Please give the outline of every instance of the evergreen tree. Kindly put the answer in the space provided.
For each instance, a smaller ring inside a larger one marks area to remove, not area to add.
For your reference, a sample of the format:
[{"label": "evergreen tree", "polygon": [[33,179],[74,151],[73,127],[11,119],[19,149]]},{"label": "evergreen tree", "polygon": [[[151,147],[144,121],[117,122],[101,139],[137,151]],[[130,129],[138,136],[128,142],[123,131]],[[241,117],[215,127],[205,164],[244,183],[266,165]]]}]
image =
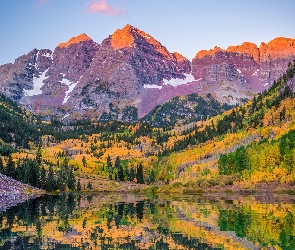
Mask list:
[{"label": "evergreen tree", "polygon": [[16,173],[16,179],[24,183],[26,183],[25,180],[24,176],[25,177],[24,169],[22,163],[18,160],[17,164]]},{"label": "evergreen tree", "polygon": [[42,162],[42,152],[40,146],[37,151],[36,158],[37,164],[40,166]]},{"label": "evergreen tree", "polygon": [[77,191],[79,191],[80,192],[82,188],[81,186],[80,179],[81,178],[78,178],[77,187]]},{"label": "evergreen tree", "polygon": [[46,186],[46,171],[44,167],[45,166],[41,166],[40,173],[40,182],[39,187],[41,188],[45,188]]},{"label": "evergreen tree", "polygon": [[134,167],[132,166],[131,165],[129,172],[129,181],[133,181],[136,176],[136,172]]},{"label": "evergreen tree", "polygon": [[86,168],[87,166],[87,164],[85,156],[83,156],[82,161],[83,167]]},{"label": "evergreen tree", "polygon": [[52,191],[56,189],[56,183],[53,170],[53,167],[50,163],[49,168],[47,179],[46,188],[47,191]]},{"label": "evergreen tree", "polygon": [[257,105],[257,100],[255,95],[254,95],[252,104],[251,109],[251,114],[255,112]]},{"label": "evergreen tree", "polygon": [[60,170],[58,172],[58,179],[57,183],[58,187],[61,191],[66,191],[66,189],[68,185],[68,160],[66,157],[61,165]]},{"label": "evergreen tree", "polygon": [[284,119],[285,121],[286,113],[286,107],[284,106],[281,111],[279,115],[280,117],[280,118],[281,123]]},{"label": "evergreen tree", "polygon": [[136,178],[138,183],[143,184],[144,184],[143,168],[142,163],[139,163],[138,167],[137,168]]},{"label": "evergreen tree", "polygon": [[112,169],[112,164],[110,156],[108,154],[106,166],[108,172],[109,171]]},{"label": "evergreen tree", "polygon": [[113,170],[113,168],[110,156],[108,155],[107,159],[106,168],[106,169],[109,174],[109,179],[112,180]]},{"label": "evergreen tree", "polygon": [[124,181],[124,173],[123,169],[121,165],[120,157],[118,156],[117,155],[115,162],[115,168],[117,169],[118,173],[118,177],[117,177],[119,181]]},{"label": "evergreen tree", "polygon": [[68,188],[72,191],[74,191],[76,186],[76,181],[73,171],[73,167],[70,167],[68,178]]},{"label": "evergreen tree", "polygon": [[15,164],[12,159],[12,158],[11,154],[8,159],[8,160],[5,170],[5,175],[6,175],[12,178],[16,178]]},{"label": "evergreen tree", "polygon": [[89,181],[87,185],[87,188],[90,190],[88,191],[92,190],[92,185],[90,181]]},{"label": "evergreen tree", "polygon": [[129,171],[128,166],[126,166],[124,175],[126,180],[129,180],[129,175],[130,175]]},{"label": "evergreen tree", "polygon": [[3,175],[4,171],[4,167],[2,158],[0,155],[0,173],[2,173]]},{"label": "evergreen tree", "polygon": [[150,173],[149,179],[149,183],[151,183],[155,182],[155,174],[153,168]]},{"label": "evergreen tree", "polygon": [[39,187],[40,170],[40,168],[36,160],[33,160],[29,159],[28,162],[30,171],[29,172],[29,184],[36,187]]}]

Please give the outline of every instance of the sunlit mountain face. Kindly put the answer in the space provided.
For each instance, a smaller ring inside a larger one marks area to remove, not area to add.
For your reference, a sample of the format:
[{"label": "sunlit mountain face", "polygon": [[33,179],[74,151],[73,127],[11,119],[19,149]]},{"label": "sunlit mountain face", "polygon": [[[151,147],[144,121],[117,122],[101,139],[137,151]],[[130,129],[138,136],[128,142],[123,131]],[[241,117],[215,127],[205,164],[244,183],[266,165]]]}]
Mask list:
[{"label": "sunlit mountain face", "polygon": [[279,37],[267,43],[261,43],[259,47],[255,44],[248,42],[235,46],[229,46],[226,50],[216,47],[208,51],[203,50],[198,52],[191,62],[179,53],[168,51],[166,47],[150,35],[130,25],[118,30],[98,44],[85,34],[79,35],[59,44],[53,52],[47,49],[39,50],[35,49],[15,60],[14,64],[7,64],[0,66],[0,91],[21,104],[36,114],[42,115],[44,119],[56,114],[62,120],[80,119],[86,117],[98,120],[125,120],[124,113],[128,113],[130,109],[134,109],[136,114],[131,120],[137,120],[152,111],[157,105],[161,105],[176,96],[194,94],[205,95],[209,93],[222,104],[236,105],[242,103],[251,98],[255,94],[269,88],[287,68],[289,62],[295,58],[294,39]]}]

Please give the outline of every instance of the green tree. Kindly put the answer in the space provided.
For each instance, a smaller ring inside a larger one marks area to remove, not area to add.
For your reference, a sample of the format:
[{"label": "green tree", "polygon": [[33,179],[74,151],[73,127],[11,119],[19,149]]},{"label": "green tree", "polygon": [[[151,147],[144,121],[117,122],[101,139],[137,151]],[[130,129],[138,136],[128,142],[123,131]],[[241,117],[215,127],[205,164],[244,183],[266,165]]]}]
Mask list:
[{"label": "green tree", "polygon": [[87,166],[87,164],[85,156],[83,156],[82,161],[83,167],[86,168]]},{"label": "green tree", "polygon": [[4,167],[2,158],[0,155],[0,173],[2,173],[3,175],[4,171]]},{"label": "green tree", "polygon": [[74,191],[76,186],[76,181],[73,171],[73,167],[70,167],[68,178],[68,188],[72,191]]},{"label": "green tree", "polygon": [[46,186],[46,171],[44,167],[45,166],[41,166],[40,173],[40,188],[45,188]]},{"label": "green tree", "polygon": [[117,177],[119,181],[124,181],[124,173],[123,169],[121,165],[121,161],[119,156],[117,156],[115,162],[115,168],[117,169],[118,173]]},{"label": "green tree", "polygon": [[27,164],[28,162],[29,170],[29,184],[36,187],[41,187],[39,186],[40,182],[40,167],[37,162],[36,160],[28,159]]},{"label": "green tree", "polygon": [[90,181],[89,181],[87,185],[87,187],[89,190],[90,192],[92,189],[92,185]]},{"label": "green tree", "polygon": [[52,191],[56,189],[56,182],[55,178],[52,164],[50,164],[49,167],[47,179],[46,188],[47,191]]},{"label": "green tree", "polygon": [[37,151],[36,158],[37,164],[40,166],[42,162],[42,152],[40,146]]},{"label": "green tree", "polygon": [[136,178],[138,183],[143,184],[144,184],[143,168],[142,163],[139,163],[138,167],[137,168]]},{"label": "green tree", "polygon": [[8,159],[8,160],[5,170],[5,175],[6,175],[12,178],[16,178],[15,164],[12,159],[12,158],[11,154]]},{"label": "green tree", "polygon": [[81,187],[80,178],[78,178],[77,187],[77,191],[79,191],[80,192],[82,188]]},{"label": "green tree", "polygon": [[136,176],[136,172],[134,166],[131,166],[129,172],[129,181],[133,181]]},{"label": "green tree", "polygon": [[285,121],[286,113],[286,107],[284,106],[281,111],[279,115],[281,123],[284,119]]},{"label": "green tree", "polygon": [[107,171],[109,175],[109,179],[112,180],[113,170],[113,168],[110,156],[108,155],[107,159],[106,168]]},{"label": "green tree", "polygon": [[58,187],[61,191],[66,191],[66,189],[68,185],[69,173],[68,160],[69,159],[65,158],[61,165],[57,175],[58,177],[57,183]]},{"label": "green tree", "polygon": [[149,183],[154,183],[155,181],[155,174],[153,168],[150,173],[149,179]]}]

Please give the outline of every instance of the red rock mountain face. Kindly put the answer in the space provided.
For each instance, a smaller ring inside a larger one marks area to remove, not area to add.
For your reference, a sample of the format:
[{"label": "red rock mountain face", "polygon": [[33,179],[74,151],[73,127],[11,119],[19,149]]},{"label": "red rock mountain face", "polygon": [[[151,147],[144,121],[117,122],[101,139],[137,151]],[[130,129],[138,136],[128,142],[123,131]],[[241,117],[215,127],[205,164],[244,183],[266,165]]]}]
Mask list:
[{"label": "red rock mountain face", "polygon": [[[224,50],[218,47],[208,51],[202,51],[198,52],[192,62],[192,74],[196,79],[200,79],[199,83],[203,88],[204,92],[206,88],[211,89],[214,93],[213,85],[219,86],[229,81],[235,88],[244,87],[249,90],[251,94],[263,91],[272,85],[275,80],[279,78],[282,73],[287,69],[288,63],[295,58],[295,39],[285,38],[280,37],[274,39],[267,44],[261,42],[260,49],[253,43],[246,42],[238,46],[231,46]],[[232,97],[230,102],[239,100],[239,94]]]},{"label": "red rock mountain face", "polygon": [[66,119],[86,117],[103,120],[108,119],[131,120],[130,116],[134,116],[131,106],[137,107],[139,117],[145,115],[157,105],[161,104],[173,97],[184,94],[196,93],[203,94],[210,93],[223,102],[234,104],[270,86],[285,70],[289,61],[295,59],[295,39],[277,38],[266,44],[262,43],[259,49],[254,43],[244,43],[239,46],[231,46],[226,50],[216,47],[212,50],[198,52],[195,58],[191,62],[177,52],[171,53],[159,42],[150,35],[127,24],[123,29],[118,29],[99,45],[85,34],[72,38],[67,42],[59,44],[54,51],[34,49],[26,55],[20,57],[12,64],[7,64],[0,66],[0,91],[4,93],[36,113],[45,116],[54,114]]}]

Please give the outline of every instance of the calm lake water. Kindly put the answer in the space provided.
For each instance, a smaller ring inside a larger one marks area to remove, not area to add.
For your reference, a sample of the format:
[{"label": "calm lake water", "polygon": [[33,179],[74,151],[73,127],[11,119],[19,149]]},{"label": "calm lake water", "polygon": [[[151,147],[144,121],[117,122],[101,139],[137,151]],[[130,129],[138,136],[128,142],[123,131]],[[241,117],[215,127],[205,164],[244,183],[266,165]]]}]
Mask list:
[{"label": "calm lake water", "polygon": [[91,194],[85,195],[66,194],[55,196],[44,196],[18,205],[0,213],[0,249],[236,249],[295,249],[295,206],[293,202],[293,197],[281,198],[271,200],[263,198],[251,197],[239,197],[233,200],[209,199],[194,196],[178,197],[164,197],[152,198],[118,194]]}]

